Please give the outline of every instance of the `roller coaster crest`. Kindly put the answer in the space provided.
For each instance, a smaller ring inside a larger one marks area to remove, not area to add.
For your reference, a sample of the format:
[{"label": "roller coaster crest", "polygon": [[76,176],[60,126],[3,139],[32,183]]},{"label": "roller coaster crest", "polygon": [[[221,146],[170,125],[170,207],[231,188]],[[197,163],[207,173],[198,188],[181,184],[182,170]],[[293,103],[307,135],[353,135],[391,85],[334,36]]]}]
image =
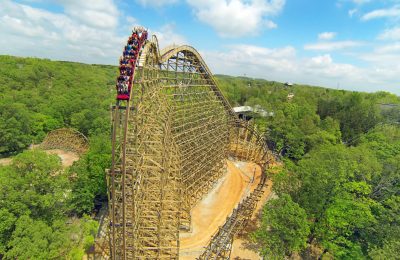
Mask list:
[{"label": "roller coaster crest", "polygon": [[[268,164],[270,157],[263,138],[252,125],[245,121],[239,120],[219,88],[209,69],[198,52],[191,46],[170,46],[160,51],[156,36],[147,39],[147,31],[136,27],[124,50],[124,55],[120,61],[120,75],[117,80],[117,98],[116,105],[112,107],[112,165],[107,175],[109,209],[107,233],[108,242],[96,251],[101,258],[122,259],[179,259],[179,232],[191,228],[191,209],[212,188],[214,183],[226,172],[226,158],[230,156],[257,163],[264,169]],[[233,237],[244,226],[260,195],[266,178],[262,178],[258,188],[236,208],[224,226],[210,240],[210,244],[199,258],[204,259],[228,258]]]}]

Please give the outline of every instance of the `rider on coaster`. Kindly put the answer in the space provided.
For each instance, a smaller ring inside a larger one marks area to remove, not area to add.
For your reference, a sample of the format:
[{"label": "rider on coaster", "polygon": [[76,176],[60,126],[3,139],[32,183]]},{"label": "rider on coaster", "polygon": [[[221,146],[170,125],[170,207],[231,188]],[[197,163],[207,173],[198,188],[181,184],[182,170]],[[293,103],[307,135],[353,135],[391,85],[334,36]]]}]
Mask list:
[{"label": "rider on coaster", "polygon": [[137,56],[141,51],[139,47],[144,41],[147,37],[147,31],[142,27],[133,27],[132,34],[129,38],[127,44],[123,50],[123,57],[120,58],[120,75],[117,81],[117,85],[118,99],[127,100],[129,99],[129,94],[131,89],[131,85]]}]

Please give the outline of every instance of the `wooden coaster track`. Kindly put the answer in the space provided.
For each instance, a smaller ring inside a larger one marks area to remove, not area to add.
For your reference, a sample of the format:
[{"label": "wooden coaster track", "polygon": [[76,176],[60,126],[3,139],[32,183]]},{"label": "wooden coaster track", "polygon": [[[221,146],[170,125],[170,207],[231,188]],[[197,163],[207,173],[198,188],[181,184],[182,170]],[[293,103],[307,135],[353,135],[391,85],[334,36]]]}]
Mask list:
[{"label": "wooden coaster track", "polygon": [[61,149],[67,151],[76,152],[74,153],[82,154],[86,152],[89,148],[88,139],[83,134],[76,130],[71,128],[60,128],[49,132],[43,141],[40,145],[40,149],[41,148],[45,150],[57,149]]},{"label": "wooden coaster track", "polygon": [[[103,244],[98,256],[102,258],[121,259],[179,259],[179,230],[189,230],[191,225],[191,209],[213,186],[226,171],[226,159],[230,156],[259,164],[263,170],[267,167],[270,155],[263,138],[252,125],[237,118],[228,102],[219,89],[209,69],[198,52],[191,46],[173,46],[165,49],[160,53],[156,36],[147,41],[147,33],[142,27],[134,30],[138,37],[137,46],[124,48],[137,50],[136,56],[126,65],[131,67],[124,75],[129,77],[129,82],[122,83],[129,86],[129,91],[122,87],[120,77],[117,80],[117,102],[113,108],[112,159],[112,166],[107,175],[109,211],[108,245]],[[263,177],[261,182],[255,191],[236,208],[227,222],[212,239],[201,259],[218,258],[225,258],[228,253],[233,237],[245,223],[262,191],[265,180]]]}]

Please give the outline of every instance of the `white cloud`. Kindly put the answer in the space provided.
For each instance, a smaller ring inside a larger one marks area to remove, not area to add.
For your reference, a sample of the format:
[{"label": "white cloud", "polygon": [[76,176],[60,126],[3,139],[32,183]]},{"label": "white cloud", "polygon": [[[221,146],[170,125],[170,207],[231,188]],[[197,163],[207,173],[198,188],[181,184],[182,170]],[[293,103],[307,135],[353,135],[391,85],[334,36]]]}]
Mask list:
[{"label": "white cloud", "polygon": [[200,21],[213,27],[221,37],[239,37],[249,35],[254,35],[260,32],[264,28],[277,28],[276,24],[264,18],[276,15],[282,10],[286,0],[204,0],[200,1],[196,0],[187,0],[187,2],[194,10],[195,14]]},{"label": "white cloud", "polygon": [[[375,53],[380,54],[400,54],[400,44],[398,41],[397,43],[386,45],[380,46],[375,49]],[[398,60],[400,60],[399,58]]]},{"label": "white cloud", "polygon": [[348,11],[348,13],[349,17],[353,17],[355,13],[356,14],[358,11],[358,9],[354,8],[356,9],[352,9]]},{"label": "white cloud", "polygon": [[331,54],[327,54],[320,56],[312,57],[309,62],[309,65],[311,65],[311,68],[320,67],[320,65],[325,64],[332,64],[332,59],[330,55]]},{"label": "white cloud", "polygon": [[[335,87],[335,83],[341,86],[339,87],[361,91],[370,91],[385,90],[400,95],[400,90],[397,78],[400,73],[400,66],[398,62],[400,59],[400,46],[387,46],[378,48],[369,53],[361,53],[356,57],[363,60],[363,67],[359,67],[351,64],[336,63],[332,57],[328,54],[313,58],[305,65],[306,71],[308,70],[313,77],[306,77],[307,82],[321,82],[326,86]],[[317,78],[319,74],[321,78]]]},{"label": "white cloud", "polygon": [[27,27],[25,22],[21,19],[15,17],[11,17],[8,15],[4,15],[1,19],[3,26],[8,27],[8,28],[13,34],[17,34],[24,35],[28,37],[35,37],[42,36],[42,35],[46,37],[47,35],[45,28],[39,25],[40,26],[32,27]]},{"label": "white cloud", "polygon": [[228,47],[231,51],[227,55],[223,54],[224,59],[231,60],[234,62],[242,61],[241,62],[261,65],[268,66],[272,69],[280,70],[291,69],[291,61],[296,55],[295,49],[291,46],[286,46],[286,47],[270,49],[251,45],[233,45]]},{"label": "white cloud", "polygon": [[335,63],[332,58],[330,54],[324,54],[324,55],[313,57],[305,61],[304,65],[304,69],[306,73],[315,75],[319,75],[320,77],[329,78],[341,79],[354,81],[355,79],[359,80],[361,74],[359,69],[351,64]]},{"label": "white cloud", "polygon": [[296,51],[292,46],[288,46],[281,48],[267,48],[250,45],[232,45],[226,47],[226,50],[222,52],[208,51],[202,51],[200,52],[211,69],[213,73],[219,73],[231,75],[241,75],[245,74],[256,77],[261,77],[283,81],[288,81],[287,76],[293,75],[297,69],[296,62]]},{"label": "white cloud", "polygon": [[304,48],[305,50],[322,51],[330,51],[341,50],[356,47],[361,46],[364,44],[362,42],[354,41],[338,41],[334,42],[321,42],[310,44],[305,45]]},{"label": "white cloud", "polygon": [[187,44],[187,41],[185,37],[181,35],[176,32],[176,28],[174,24],[167,24],[163,26],[158,30],[154,30],[156,31],[149,30],[149,33],[152,34],[156,35],[161,49],[170,45],[180,45]]},{"label": "white cloud", "polygon": [[318,36],[318,39],[323,40],[333,40],[331,39],[335,38],[336,34],[335,32],[322,32],[324,33],[320,33]]},{"label": "white cloud", "polygon": [[378,37],[378,39],[383,40],[400,40],[400,27],[395,27],[393,28],[384,30]]},{"label": "white cloud", "polygon": [[[226,50],[222,52],[211,52],[203,51],[201,52],[206,62],[214,73],[233,75],[242,75],[246,74],[250,77],[265,78],[282,82],[292,82],[336,88],[337,87],[361,91],[375,91],[379,88],[399,94],[400,93],[397,83],[397,76],[400,72],[400,66],[392,64],[388,65],[383,62],[375,65],[364,67],[358,67],[352,64],[336,62],[333,57],[329,54],[320,55],[312,57],[299,57],[294,47],[288,46],[281,48],[267,48],[250,45],[232,45],[226,47]],[[374,55],[376,59],[380,55]]]},{"label": "white cloud", "polygon": [[178,2],[178,0],[137,0],[137,2],[143,6],[160,7]]},{"label": "white cloud", "polygon": [[132,26],[136,25],[138,23],[137,19],[131,16],[128,16],[125,18],[129,25]]},{"label": "white cloud", "polygon": [[[117,20],[99,14],[104,9],[107,4],[111,13],[116,13],[115,9],[110,4],[113,3],[108,0],[96,1],[99,5],[91,10],[98,10],[93,12],[86,12],[90,9],[80,12],[87,17],[78,20],[76,17],[79,14],[78,7],[82,7],[86,4],[77,3],[77,8],[72,8],[73,2],[69,2],[64,8],[69,11],[65,13],[55,13],[39,8],[34,8],[24,4],[19,4],[7,0],[2,3],[0,11],[0,38],[5,40],[0,42],[0,52],[21,56],[38,56],[61,60],[68,60],[93,63],[117,63],[120,50],[124,41],[124,37],[119,37],[116,31]],[[103,16],[104,21],[90,22],[90,18],[95,19]],[[108,26],[102,22],[107,21]],[[115,57],[112,61],[110,57]],[[82,19],[87,21],[83,23]]]},{"label": "white cloud", "polygon": [[78,20],[87,25],[95,27],[104,28],[113,28],[117,26],[119,13],[117,8],[113,1],[114,0],[84,0],[86,1],[78,0],[58,0],[56,1],[63,5],[65,14],[66,14],[72,18]]},{"label": "white cloud", "polygon": [[266,28],[271,29],[276,29],[278,27],[277,24],[272,21],[268,20],[264,22],[266,23],[265,24]]},{"label": "white cloud", "polygon": [[376,86],[381,86],[387,90],[400,95],[400,91],[398,77],[400,73],[400,65],[398,61],[400,60],[400,43],[395,44],[387,45],[380,46],[376,48],[372,52],[362,54],[358,57],[370,66],[365,70],[365,73],[368,77],[368,83],[378,85]]},{"label": "white cloud", "polygon": [[398,5],[396,5],[392,7],[387,9],[379,9],[369,12],[365,14],[361,17],[361,20],[366,21],[370,20],[375,19],[381,18],[400,17],[400,6]]},{"label": "white cloud", "polygon": [[[128,37],[131,27],[137,24],[137,18],[129,16],[118,17],[119,11],[111,0],[98,0],[92,9],[93,13],[87,11],[91,8],[85,6],[88,4],[75,1],[57,0],[66,13],[53,12],[39,8],[34,8],[28,5],[5,0],[0,10],[0,52],[18,56],[31,56],[44,57],[57,60],[65,60],[90,63],[116,64]],[[185,38],[176,32],[175,28],[172,24],[168,24],[154,31],[160,41],[161,47],[171,43],[182,44],[187,42]],[[79,14],[84,15],[84,18],[78,18]],[[117,24],[120,18],[122,25]],[[80,8],[85,9],[80,12]]]},{"label": "white cloud", "polygon": [[344,64],[338,64],[334,63],[330,55],[326,55],[309,58],[301,58],[297,57],[296,51],[292,46],[288,46],[281,48],[276,48],[272,49],[249,45],[233,45],[227,47],[226,52],[203,52],[206,60],[209,64],[212,70],[216,73],[221,73],[239,75],[247,74],[252,77],[261,77],[284,82],[289,81],[296,82],[300,82],[312,84],[321,84],[329,87],[330,85],[325,84],[334,78],[340,79],[348,76],[356,70],[352,65]]}]

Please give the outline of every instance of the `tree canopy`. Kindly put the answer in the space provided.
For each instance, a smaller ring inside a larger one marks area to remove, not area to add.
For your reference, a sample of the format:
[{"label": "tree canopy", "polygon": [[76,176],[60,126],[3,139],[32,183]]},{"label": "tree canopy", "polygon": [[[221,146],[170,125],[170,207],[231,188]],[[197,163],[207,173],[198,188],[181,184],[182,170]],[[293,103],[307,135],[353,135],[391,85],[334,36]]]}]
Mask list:
[{"label": "tree canopy", "polygon": [[52,130],[63,127],[73,127],[87,136],[109,132],[109,107],[113,100],[114,81],[117,74],[117,68],[113,66],[95,65],[90,65],[68,62],[57,62],[32,58],[19,58],[8,56],[0,56],[0,156],[20,152],[31,144],[41,142],[47,133]]},{"label": "tree canopy", "polygon": [[[307,259],[330,257],[341,259],[397,259],[399,251],[398,244],[400,237],[399,222],[400,180],[399,164],[400,142],[400,98],[387,92],[365,93],[320,88],[300,85],[288,86],[275,82],[239,77],[219,76],[218,80],[225,95],[233,105],[243,105],[258,106],[269,112],[270,116],[264,117],[256,114],[252,114],[258,128],[264,131],[269,147],[280,156],[284,163],[284,168],[278,173],[272,176],[274,184],[273,189],[278,198],[268,202],[264,209],[260,228],[254,235],[262,254],[268,259],[282,259],[296,253]],[[297,226],[304,228],[289,230],[287,224],[296,220]],[[298,241],[301,247],[295,247],[292,241]],[[309,225],[309,232],[295,232],[305,229]],[[296,209],[296,213],[289,213],[291,209]],[[299,242],[306,240],[306,245]]]}]

